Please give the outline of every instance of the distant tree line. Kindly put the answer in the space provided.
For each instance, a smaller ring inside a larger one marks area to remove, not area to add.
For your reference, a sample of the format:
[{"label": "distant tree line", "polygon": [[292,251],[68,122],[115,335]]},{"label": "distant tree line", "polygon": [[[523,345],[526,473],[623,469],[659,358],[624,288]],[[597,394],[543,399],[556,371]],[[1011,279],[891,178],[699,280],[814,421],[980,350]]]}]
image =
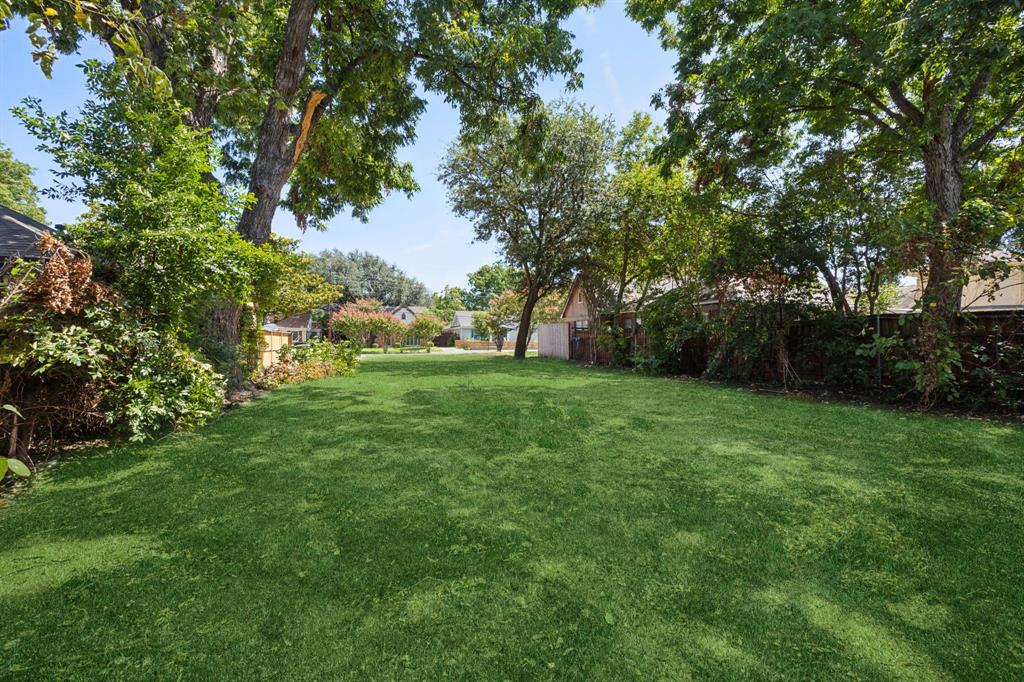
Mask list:
[{"label": "distant tree line", "polygon": [[432,298],[426,286],[394,265],[373,254],[357,250],[346,253],[336,249],[329,249],[312,256],[312,269],[332,284],[342,287],[344,291],[344,300],[350,302],[359,299],[374,299],[386,306],[410,305],[427,306],[431,304]]}]

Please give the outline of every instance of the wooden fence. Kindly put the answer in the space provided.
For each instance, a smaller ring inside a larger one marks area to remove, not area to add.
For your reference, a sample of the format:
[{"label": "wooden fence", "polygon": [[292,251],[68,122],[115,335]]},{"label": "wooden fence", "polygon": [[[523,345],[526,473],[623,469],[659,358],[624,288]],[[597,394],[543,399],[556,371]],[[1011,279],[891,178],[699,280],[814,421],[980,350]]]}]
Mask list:
[{"label": "wooden fence", "polygon": [[538,354],[542,357],[551,357],[570,360],[569,329],[568,322],[538,324]]},{"label": "wooden fence", "polygon": [[[575,361],[603,365],[613,364],[615,359],[613,352],[598,342],[595,332],[591,330],[582,331],[568,328],[569,359]],[[642,327],[634,330],[628,330],[624,332],[625,345],[623,352],[625,356],[630,357],[637,353],[648,353],[648,341],[646,332]]]},{"label": "wooden fence", "polygon": [[267,369],[278,362],[279,352],[283,347],[291,344],[291,336],[288,332],[263,330],[260,343],[259,357],[260,369]]},{"label": "wooden fence", "polygon": [[[786,333],[786,360],[788,364],[784,372],[778,365],[778,358],[768,358],[752,380],[770,382],[781,381],[784,374],[806,383],[826,382],[832,378],[830,358],[836,358],[834,344],[845,343],[852,354],[858,346],[869,343],[875,334],[884,338],[899,335],[912,340],[916,334],[919,323],[916,317],[892,314],[860,318],[860,326],[855,323],[840,331],[814,321],[801,322],[791,326]],[[1021,367],[992,367],[990,359],[972,356],[970,349],[989,342],[997,330],[1003,343],[1024,347],[1024,311],[986,312],[966,314],[957,321],[957,334],[962,350],[962,372],[967,373],[978,367],[1020,372]],[[569,346],[568,358],[573,361],[597,364],[613,364],[613,354],[598,343],[593,330],[577,331],[564,324]],[[672,373],[699,376],[705,371],[713,351],[706,339],[697,337],[676,348],[672,358]],[[893,364],[878,358],[864,358],[865,365],[869,364],[873,383],[889,384],[897,371]],[[624,330],[627,342],[626,355],[649,352],[647,333],[642,327],[635,327],[635,331]]]}]

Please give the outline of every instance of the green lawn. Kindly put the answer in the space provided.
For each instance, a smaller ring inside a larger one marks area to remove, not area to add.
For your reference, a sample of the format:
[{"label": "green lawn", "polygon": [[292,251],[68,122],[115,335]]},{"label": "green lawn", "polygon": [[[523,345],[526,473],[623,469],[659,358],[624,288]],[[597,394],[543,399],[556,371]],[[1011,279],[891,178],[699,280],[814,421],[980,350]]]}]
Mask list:
[{"label": "green lawn", "polygon": [[778,398],[727,388],[580,368],[561,362],[477,355],[373,357],[354,376],[276,390],[199,431],[146,446],[105,449],[66,460],[0,512],[0,678],[53,679],[600,679],[1022,679],[1024,666],[1024,430],[1006,425]]}]

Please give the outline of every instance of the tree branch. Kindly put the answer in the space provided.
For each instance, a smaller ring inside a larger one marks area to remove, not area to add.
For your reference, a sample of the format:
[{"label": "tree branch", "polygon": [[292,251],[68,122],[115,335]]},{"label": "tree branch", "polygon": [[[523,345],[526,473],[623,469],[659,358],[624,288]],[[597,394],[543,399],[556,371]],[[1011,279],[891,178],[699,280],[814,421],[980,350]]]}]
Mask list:
[{"label": "tree branch", "polygon": [[891,98],[901,112],[911,121],[918,125],[923,125],[925,118],[923,112],[907,99],[900,86],[896,81],[890,81],[887,85],[887,90]]},{"label": "tree branch", "polygon": [[854,89],[860,92],[873,104],[898,123],[905,126],[907,122],[906,117],[888,107],[881,99],[862,84],[852,80],[840,78],[834,78],[833,81],[837,83]]},{"label": "tree branch", "polygon": [[962,143],[974,121],[974,117],[970,112],[972,107],[988,88],[992,77],[992,69],[984,69],[978,73],[964,99],[955,119],[952,129],[953,134],[958,144]]},{"label": "tree branch", "polygon": [[992,141],[995,137],[1009,122],[1018,113],[1024,108],[1024,93],[1011,103],[1007,112],[1001,119],[980,135],[964,149],[964,157],[973,155],[979,152]]}]

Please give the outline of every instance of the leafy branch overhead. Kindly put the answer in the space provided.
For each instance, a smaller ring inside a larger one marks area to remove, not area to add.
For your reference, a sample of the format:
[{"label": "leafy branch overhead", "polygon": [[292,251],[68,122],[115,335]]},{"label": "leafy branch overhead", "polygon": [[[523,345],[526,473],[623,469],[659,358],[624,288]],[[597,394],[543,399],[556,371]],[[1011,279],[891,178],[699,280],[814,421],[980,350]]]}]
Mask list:
[{"label": "leafy branch overhead", "polygon": [[[197,130],[213,130],[222,144],[228,179],[244,184],[257,201],[239,217],[238,228],[246,238],[259,244],[269,237],[271,221],[279,202],[294,212],[302,226],[308,221],[318,227],[346,208],[361,218],[390,191],[412,192],[417,188],[409,165],[398,160],[397,151],[412,140],[424,103],[416,88],[440,94],[459,109],[466,129],[486,129],[502,110],[528,111],[536,106],[535,87],[545,78],[564,76],[577,87],[580,53],[571,46],[571,34],[558,26],[576,7],[594,4],[589,1],[534,0],[511,3],[428,0],[392,0],[375,4],[306,0],[235,3],[220,0],[148,0],[129,10],[115,1],[14,0],[7,10],[28,17],[46,69],[57,53],[73,53],[86,32],[96,36],[129,65],[144,64],[168,83],[173,96],[188,108],[190,124]],[[285,198],[280,195],[286,184],[291,188]]]}]

